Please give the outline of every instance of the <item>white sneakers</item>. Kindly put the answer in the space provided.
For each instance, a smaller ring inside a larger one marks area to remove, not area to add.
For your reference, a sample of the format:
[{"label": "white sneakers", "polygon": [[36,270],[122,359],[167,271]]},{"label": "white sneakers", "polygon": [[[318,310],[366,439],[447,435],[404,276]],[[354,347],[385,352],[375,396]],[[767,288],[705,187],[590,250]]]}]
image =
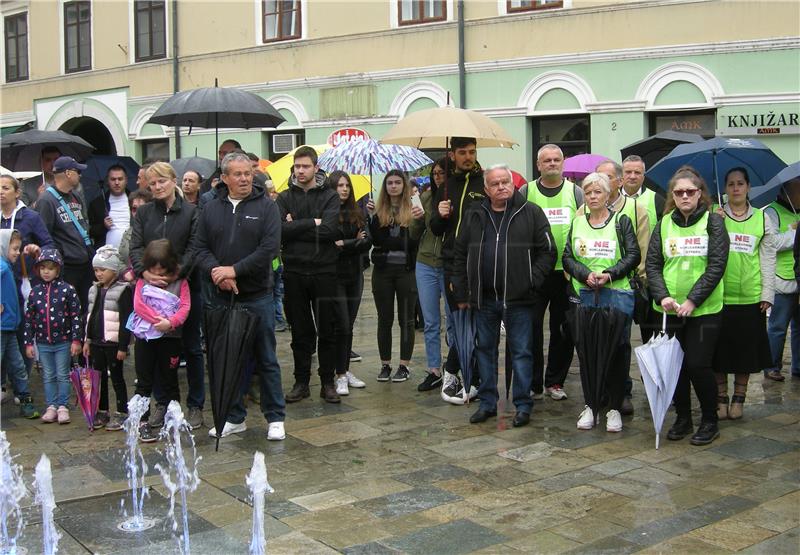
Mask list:
[{"label": "white sneakers", "polygon": [[336,393],[341,396],[349,395],[348,378],[345,374],[336,378],[335,383]]},{"label": "white sneakers", "polygon": [[366,387],[366,383],[355,376],[351,371],[346,371],[347,382],[349,386],[358,389]]},{"label": "white sneakers", "polygon": [[[240,423],[236,424],[237,423],[226,422],[220,435],[222,437],[226,437],[233,434],[237,434],[246,431],[247,427],[245,422]],[[208,436],[216,438],[216,431],[215,427],[211,427],[208,432]]]},{"label": "white sneakers", "polygon": [[273,422],[268,425],[267,439],[270,441],[280,441],[285,439],[286,435],[285,433],[284,422]]},{"label": "white sneakers", "polygon": [[344,395],[349,395],[349,387],[358,388],[366,388],[366,383],[358,378],[351,372],[347,371],[345,375],[337,376],[335,381],[336,393],[341,396]]},{"label": "white sneakers", "polygon": [[560,385],[554,385],[551,387],[545,387],[545,394],[550,396],[553,400],[563,400],[567,399],[567,394]]},{"label": "white sneakers", "polygon": [[591,408],[586,405],[581,414],[577,423],[577,429],[586,430],[591,430],[594,426],[595,422],[595,418],[593,412]]}]

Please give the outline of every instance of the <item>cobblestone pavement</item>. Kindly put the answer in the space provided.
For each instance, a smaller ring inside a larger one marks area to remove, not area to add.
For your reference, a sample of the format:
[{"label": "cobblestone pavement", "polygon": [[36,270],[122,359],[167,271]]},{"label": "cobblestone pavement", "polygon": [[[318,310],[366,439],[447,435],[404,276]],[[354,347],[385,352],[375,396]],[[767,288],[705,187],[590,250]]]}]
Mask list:
[{"label": "cobblestone pavement", "polygon": [[[753,375],[742,421],[721,423],[721,438],[708,447],[692,447],[687,440],[665,443],[657,451],[646,398],[633,364],[635,416],[624,418],[624,432],[578,431],[574,425],[583,404],[577,367],[572,368],[565,386],[569,399],[536,401],[530,426],[512,428],[513,407],[502,401],[499,417],[474,426],[467,419],[478,406],[458,407],[442,403],[437,392],[417,393],[425,364],[422,334],[418,332],[411,382],[377,383],[376,312],[367,287],[356,331],[355,349],[365,357],[352,370],[368,384],[336,405],[325,404],[318,397],[318,378],[312,378],[312,398],[287,406],[286,441],[267,443],[265,422],[254,405],[250,407],[247,432],[223,439],[216,453],[204,427],[197,436],[201,485],[189,498],[192,553],[247,553],[252,515],[245,482],[256,449],[265,453],[273,493],[266,498],[268,550],[273,553],[546,553],[732,553],[800,553],[800,379],[769,383]],[[117,531],[127,488],[122,460],[123,434],[101,431],[89,434],[76,411],[69,426],[19,419],[13,403],[2,406],[2,425],[28,481],[42,452],[53,462],[57,528],[63,534],[60,553],[168,553],[177,549],[168,523],[137,535]],[[153,466],[163,458],[159,444],[143,446],[150,469],[151,494],[145,502],[145,515],[164,521],[168,507],[162,482]],[[36,507],[26,509],[27,528],[22,543],[31,553],[41,552],[41,520]],[[285,388],[291,387],[290,333],[277,334]],[[35,398],[41,400],[41,378],[33,377]],[[133,381],[132,366],[125,364],[130,392]]]}]

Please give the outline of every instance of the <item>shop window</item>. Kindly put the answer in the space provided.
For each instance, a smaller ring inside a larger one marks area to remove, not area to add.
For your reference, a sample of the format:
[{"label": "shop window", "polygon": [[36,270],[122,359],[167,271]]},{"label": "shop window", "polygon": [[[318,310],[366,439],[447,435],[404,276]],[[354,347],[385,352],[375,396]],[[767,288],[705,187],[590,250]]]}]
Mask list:
[{"label": "shop window", "polygon": [[563,7],[563,0],[507,0],[507,12],[510,13],[524,12],[528,11],[548,9],[559,8]]},{"label": "shop window", "polygon": [[650,134],[652,135],[663,131],[673,131],[689,133],[700,135],[707,139],[714,138],[716,131],[716,110],[703,110],[701,111],[652,112],[649,115]]},{"label": "shop window", "polygon": [[270,42],[301,38],[301,0],[262,0],[263,42]]},{"label": "shop window", "polygon": [[74,1],[64,3],[64,16],[65,64],[66,72],[77,72],[91,69],[91,9],[89,1]]},{"label": "shop window", "polygon": [[24,12],[5,17],[4,27],[5,29],[5,74],[7,82],[28,80],[28,43],[27,12]]},{"label": "shop window", "polygon": [[169,161],[170,157],[169,140],[165,138],[163,139],[156,139],[140,141],[142,150],[142,154],[141,158],[144,163],[151,163],[157,161]]},{"label": "shop window", "polygon": [[533,128],[534,146],[532,154],[533,170],[538,178],[538,172],[536,168],[536,158],[538,150],[546,144],[556,144],[562,149],[565,158],[579,154],[590,152],[590,124],[588,115],[533,118]]},{"label": "shop window", "polygon": [[163,58],[166,56],[166,17],[164,1],[152,1],[136,0],[134,4],[135,39],[135,58],[137,62]]},{"label": "shop window", "polygon": [[434,22],[439,21],[445,21],[447,17],[446,0],[398,0],[398,21],[400,25],[409,25]]}]

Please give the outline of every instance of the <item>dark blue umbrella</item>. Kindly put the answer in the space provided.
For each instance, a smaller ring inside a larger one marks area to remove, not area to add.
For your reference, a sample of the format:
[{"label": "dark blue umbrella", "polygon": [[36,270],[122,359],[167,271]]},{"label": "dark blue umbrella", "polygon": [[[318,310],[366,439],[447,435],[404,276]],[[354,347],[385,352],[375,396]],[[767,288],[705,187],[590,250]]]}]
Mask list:
[{"label": "dark blue umbrella", "polygon": [[669,181],[677,170],[684,165],[692,166],[706,180],[711,196],[721,196],[724,191],[723,179],[726,172],[735,167],[747,168],[752,188],[761,187],[786,166],[784,162],[760,141],[753,139],[742,139],[718,137],[701,142],[679,145],[671,153],[656,164],[645,175],[663,189],[667,189]]},{"label": "dark blue umbrella", "polygon": [[474,314],[470,308],[454,310],[452,314],[454,331],[454,339],[461,369],[464,386],[464,402],[469,403],[469,393],[474,362],[474,351],[476,335],[476,330],[474,320]]},{"label": "dark blue umbrella", "polygon": [[84,189],[84,194],[88,203],[98,196],[104,185],[109,168],[114,165],[118,165],[124,168],[127,178],[127,187],[128,191],[134,191],[137,187],[136,183],[140,166],[134,159],[128,156],[104,155],[97,155],[89,157],[86,161],[87,169],[82,172],[80,181]]},{"label": "dark blue umbrella", "polygon": [[[795,162],[782,170],[765,184],[761,187],[751,189],[750,193],[751,203],[756,206],[763,207],[775,200],[779,192],[784,185],[790,181],[800,179],[800,162]],[[800,209],[799,206],[794,208]]]}]

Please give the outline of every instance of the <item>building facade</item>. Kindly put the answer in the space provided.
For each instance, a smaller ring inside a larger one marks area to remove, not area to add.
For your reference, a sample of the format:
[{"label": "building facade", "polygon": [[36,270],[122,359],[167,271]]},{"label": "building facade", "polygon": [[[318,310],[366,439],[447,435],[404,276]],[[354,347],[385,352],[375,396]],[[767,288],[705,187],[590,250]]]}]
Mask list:
[{"label": "building facade", "polygon": [[275,159],[295,143],[322,144],[335,129],[356,126],[378,139],[398,119],[416,110],[453,103],[493,116],[520,145],[512,150],[484,149],[479,153],[482,164],[506,162],[529,178],[535,174],[535,151],[546,142],[560,143],[566,154],[591,152],[619,159],[619,148],[658,131],[672,129],[712,136],[759,137],[789,164],[800,158],[800,2],[776,0],[384,0],[343,1],[325,0],[163,0],[2,0],[1,7],[5,33],[0,104],[0,126],[5,134],[23,126],[70,131],[92,142],[99,153],[129,155],[139,159],[197,155],[214,158],[214,130],[180,128],[177,142],[174,129],[146,123],[152,113],[175,91],[215,85],[243,88],[269,100],[288,120],[277,129],[220,130],[220,137],[236,137],[246,150]]}]

